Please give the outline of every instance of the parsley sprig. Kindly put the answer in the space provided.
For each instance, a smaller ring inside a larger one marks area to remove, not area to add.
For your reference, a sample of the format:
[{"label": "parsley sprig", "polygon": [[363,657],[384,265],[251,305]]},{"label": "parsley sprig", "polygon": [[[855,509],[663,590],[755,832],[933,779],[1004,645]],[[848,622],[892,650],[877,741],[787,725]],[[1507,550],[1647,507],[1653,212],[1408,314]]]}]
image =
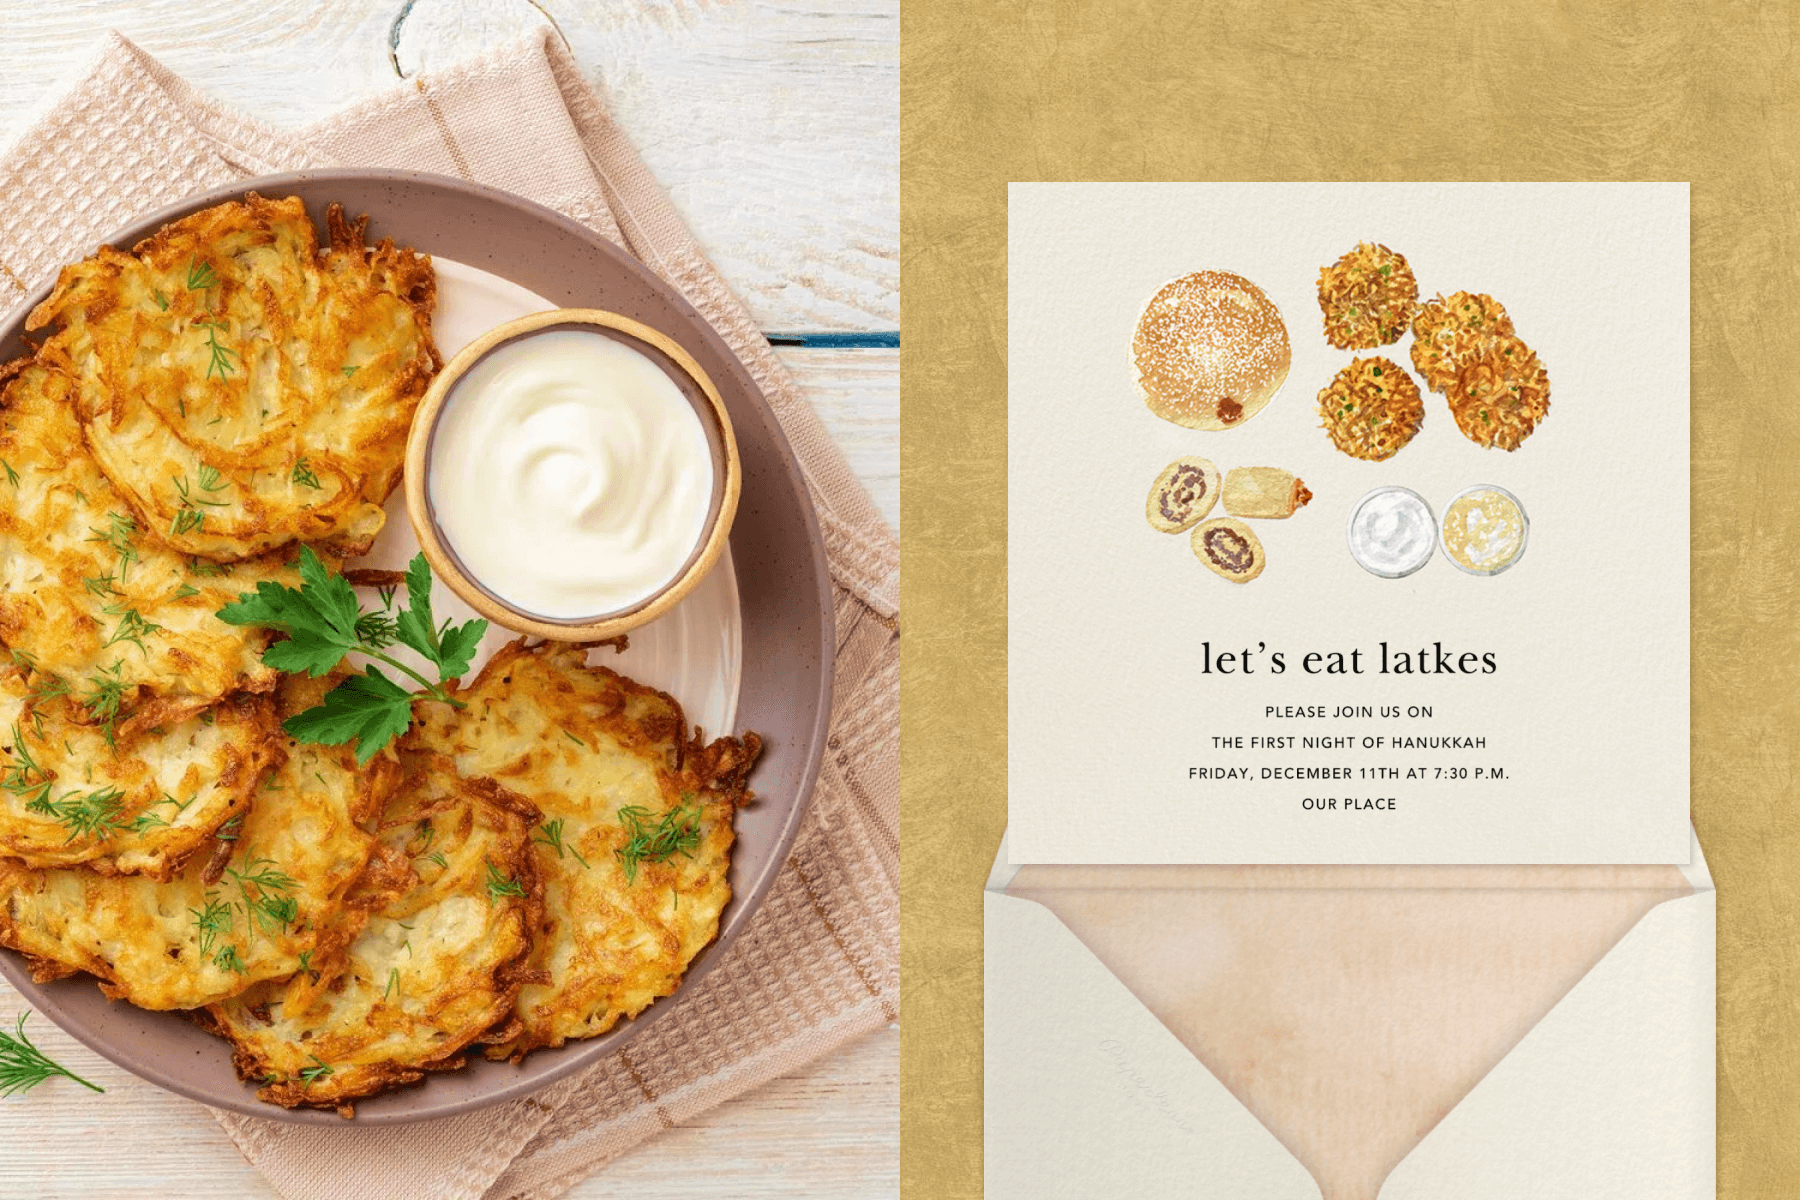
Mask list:
[{"label": "parsley sprig", "polygon": [[80,1077],[49,1058],[30,1039],[24,1029],[26,1014],[20,1013],[14,1034],[0,1030],[0,1096],[9,1096],[29,1089],[54,1076],[63,1076],[96,1092],[104,1093],[104,1089]]},{"label": "parsley sprig", "polygon": [[[468,671],[476,648],[487,628],[486,620],[436,624],[430,604],[431,572],[423,553],[414,557],[406,573],[407,606],[392,615],[364,613],[348,580],[327,568],[310,548],[302,548],[299,568],[303,585],[297,589],[269,580],[258,581],[256,592],[244,593],[217,613],[228,624],[264,626],[289,635],[268,648],[262,662],[278,670],[318,677],[329,673],[351,653],[361,653],[384,664],[423,685],[423,696],[461,707],[443,685]],[[362,765],[410,726],[412,701],[419,696],[371,664],[334,687],[320,704],[285,720],[282,728],[302,742],[339,746],[355,740],[358,764]],[[415,651],[436,668],[435,682],[382,650],[395,641]]]}]

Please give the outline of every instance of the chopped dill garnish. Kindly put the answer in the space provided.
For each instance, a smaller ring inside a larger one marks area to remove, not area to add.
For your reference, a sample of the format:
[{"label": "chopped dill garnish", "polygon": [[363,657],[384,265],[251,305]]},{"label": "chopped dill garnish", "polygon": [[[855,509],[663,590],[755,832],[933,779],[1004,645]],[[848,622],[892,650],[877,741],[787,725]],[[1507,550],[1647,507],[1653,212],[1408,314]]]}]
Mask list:
[{"label": "chopped dill garnish", "polygon": [[167,819],[147,808],[135,818],[129,827],[131,832],[141,834],[152,828],[159,827],[166,827],[170,824]]},{"label": "chopped dill garnish", "polygon": [[323,485],[311,468],[307,457],[302,456],[294,466],[291,473],[291,482],[298,486],[302,486],[315,490],[323,490]]},{"label": "chopped dill garnish", "polygon": [[5,459],[0,459],[0,467],[4,468],[5,474],[8,482],[16,488],[18,486],[20,478],[18,474]]},{"label": "chopped dill garnish", "polygon": [[103,1093],[105,1089],[80,1077],[46,1056],[27,1036],[24,1028],[27,1014],[21,1012],[12,1035],[0,1030],[0,1096],[8,1096],[28,1090],[54,1076],[63,1076],[98,1093]]},{"label": "chopped dill garnish", "polygon": [[618,815],[626,828],[627,844],[614,850],[624,869],[628,883],[634,883],[638,865],[643,862],[665,863],[678,854],[690,858],[700,839],[703,810],[698,806],[687,808],[679,807],[666,811],[654,825],[650,823],[651,813],[643,807],[628,806],[618,809]]},{"label": "chopped dill garnish", "polygon": [[588,744],[568,730],[562,730],[564,736],[576,744],[586,748]]},{"label": "chopped dill garnish", "polygon": [[232,359],[242,360],[239,352],[218,342],[218,330],[229,328],[228,322],[222,319],[208,321],[196,321],[195,326],[207,330],[207,348],[209,352],[209,363],[205,378],[225,378],[239,365],[233,363]]},{"label": "chopped dill garnish", "polygon": [[279,934],[298,918],[298,902],[292,894],[296,881],[276,868],[275,860],[259,858],[246,863],[243,870],[226,867],[226,873],[236,883],[241,900],[240,907],[265,934]]},{"label": "chopped dill garnish", "polygon": [[122,659],[114,662],[110,668],[102,668],[88,679],[89,690],[77,698],[93,719],[104,726],[107,740],[111,744],[124,695],[130,686],[121,679]]},{"label": "chopped dill garnish", "polygon": [[214,965],[223,970],[239,974],[247,974],[247,965],[241,957],[235,945],[228,944],[219,950],[213,959]]},{"label": "chopped dill garnish", "polygon": [[316,1066],[303,1069],[299,1073],[300,1079],[309,1085],[334,1074],[334,1068],[324,1063],[315,1056],[311,1056]]},{"label": "chopped dill garnish", "polygon": [[173,594],[175,598],[188,598],[200,594],[200,590],[194,587],[190,584],[185,584]]},{"label": "chopped dill garnish", "polygon": [[126,580],[130,564],[138,559],[138,553],[131,539],[138,529],[130,516],[110,511],[107,517],[108,523],[106,529],[92,528],[88,541],[99,542],[108,545],[119,558],[118,579],[121,583]]},{"label": "chopped dill garnish", "polygon": [[90,593],[101,597],[120,594],[115,586],[112,574],[108,572],[94,577],[82,577],[83,587]]},{"label": "chopped dill garnish", "polygon": [[243,818],[241,813],[221,825],[215,833],[215,838],[220,841],[235,841],[240,837]]},{"label": "chopped dill garnish", "polygon": [[430,860],[437,864],[440,868],[447,869],[448,865],[447,859],[443,852],[435,852],[428,856]]},{"label": "chopped dill garnish", "polygon": [[190,557],[187,567],[188,572],[197,577],[217,577],[230,575],[230,565],[201,559],[197,557]]},{"label": "chopped dill garnish", "polygon": [[361,368],[357,365],[348,365],[342,368],[342,372],[346,378],[352,377]]},{"label": "chopped dill garnish", "polygon": [[[206,514],[198,506],[215,507],[229,507],[228,502],[194,495],[185,475],[170,476],[182,503],[172,519],[170,534],[177,535],[202,528]],[[200,490],[209,493],[215,493],[230,485],[221,479],[218,469],[203,462],[196,471]]]},{"label": "chopped dill garnish", "polygon": [[41,706],[50,701],[70,694],[68,683],[57,676],[33,676],[34,681],[28,690],[29,710],[35,732],[40,739],[44,738],[44,716]]},{"label": "chopped dill garnish", "polygon": [[120,615],[121,619],[113,634],[103,646],[108,647],[122,641],[136,645],[147,656],[147,648],[143,639],[148,635],[163,629],[161,625],[148,621],[135,609],[125,609]]},{"label": "chopped dill garnish", "polygon": [[540,833],[533,836],[532,841],[537,844],[543,844],[554,850],[559,858],[563,858],[565,849],[585,869],[589,869],[589,864],[573,846],[565,843],[563,836],[564,818],[558,818],[545,822],[540,828]]},{"label": "chopped dill garnish", "polygon": [[204,894],[204,907],[200,909],[189,908],[190,915],[194,918],[199,935],[201,956],[211,958],[217,938],[222,934],[229,934],[233,929],[232,906],[218,898],[216,892],[209,890]]},{"label": "chopped dill garnish", "polygon": [[153,295],[159,306],[160,310],[166,312],[169,307],[169,301],[163,292],[159,290],[154,290]]},{"label": "chopped dill garnish", "polygon": [[396,967],[390,969],[386,987],[383,996],[384,1001],[389,998],[398,985],[399,977],[399,969]]},{"label": "chopped dill garnish", "polygon": [[354,635],[373,649],[381,649],[391,645],[398,639],[398,622],[389,612],[368,612],[358,615],[354,625]]},{"label": "chopped dill garnish", "polygon": [[22,798],[28,811],[49,813],[48,798],[52,785],[50,774],[36,762],[23,740],[20,727],[16,722],[12,727],[13,753],[18,761],[0,770],[0,789]]},{"label": "chopped dill garnish", "polygon": [[39,809],[55,818],[71,831],[66,842],[73,843],[79,839],[100,837],[120,824],[118,818],[126,796],[120,789],[111,787],[86,793],[71,792],[56,800],[46,800]]},{"label": "chopped dill garnish", "polygon": [[196,257],[190,257],[186,286],[188,290],[207,290],[217,285],[219,281],[216,273],[208,263],[199,262]]},{"label": "chopped dill garnish", "polygon": [[526,894],[523,884],[516,879],[502,875],[497,867],[490,860],[487,864],[486,887],[492,903],[498,903],[504,896],[522,897]]}]

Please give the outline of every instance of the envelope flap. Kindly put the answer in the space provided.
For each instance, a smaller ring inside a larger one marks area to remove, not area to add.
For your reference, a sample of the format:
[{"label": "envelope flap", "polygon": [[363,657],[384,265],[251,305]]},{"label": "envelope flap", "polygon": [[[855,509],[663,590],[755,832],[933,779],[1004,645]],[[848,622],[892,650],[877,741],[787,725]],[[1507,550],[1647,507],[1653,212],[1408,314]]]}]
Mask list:
[{"label": "envelope flap", "polygon": [[1171,1195],[1268,1200],[1320,1200],[1320,1191],[1306,1170],[1050,912],[1033,902],[989,891],[985,896],[985,1195],[992,1200],[1119,1195]]},{"label": "envelope flap", "polygon": [[1715,1195],[1715,1129],[1714,988],[1716,894],[1710,889],[1653,908],[1395,1169],[1380,1193],[1380,1200],[1510,1200],[1521,1195],[1550,1200],[1636,1200],[1641,1197],[1697,1198]]}]

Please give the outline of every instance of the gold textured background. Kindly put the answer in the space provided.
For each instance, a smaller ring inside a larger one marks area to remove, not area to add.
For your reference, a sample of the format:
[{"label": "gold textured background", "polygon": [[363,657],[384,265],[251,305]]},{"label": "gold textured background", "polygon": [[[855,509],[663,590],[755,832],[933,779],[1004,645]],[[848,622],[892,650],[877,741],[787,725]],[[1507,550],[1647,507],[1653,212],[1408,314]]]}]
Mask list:
[{"label": "gold textured background", "polygon": [[[958,0],[907,0],[903,7],[902,157],[905,578],[903,1186],[917,1200],[980,1195],[980,889],[1005,821],[1005,184],[1010,180],[1607,179],[1692,181],[1694,817],[1719,889],[1719,1194],[1729,1200],[1800,1195],[1800,735],[1800,257],[1800,76],[1795,9],[1782,4],[1312,3],[965,4]],[[1085,614],[1070,613],[1070,646],[1089,644]]]}]

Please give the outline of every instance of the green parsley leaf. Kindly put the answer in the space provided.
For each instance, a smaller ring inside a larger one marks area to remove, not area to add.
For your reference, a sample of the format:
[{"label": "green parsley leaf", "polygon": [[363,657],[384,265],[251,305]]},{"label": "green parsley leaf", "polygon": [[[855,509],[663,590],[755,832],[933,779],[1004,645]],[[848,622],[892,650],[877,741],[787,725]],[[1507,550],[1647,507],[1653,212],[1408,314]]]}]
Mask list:
[{"label": "green parsley leaf", "polygon": [[356,740],[358,766],[363,766],[392,739],[405,733],[411,722],[413,695],[371,665],[362,674],[350,677],[327,694],[321,704],[287,719],[282,728],[302,742],[329,745],[341,745]]},{"label": "green parsley leaf", "polygon": [[347,654],[359,648],[356,626],[359,609],[354,592],[346,579],[328,571],[310,547],[302,547],[300,564],[303,586],[299,590],[271,580],[259,580],[255,593],[245,593],[218,611],[219,618],[228,624],[267,626],[287,634],[289,640],[273,644],[263,657],[265,664],[288,673],[307,673],[316,678],[329,673]]},{"label": "green parsley leaf", "polygon": [[[262,662],[281,671],[323,676],[353,652],[367,655],[424,685],[424,696],[461,707],[442,685],[466,671],[488,623],[477,618],[460,626],[435,627],[430,604],[431,572],[423,554],[415,556],[407,571],[408,607],[390,616],[391,596],[384,595],[383,611],[363,613],[351,584],[340,574],[330,571],[310,548],[302,548],[299,567],[303,586],[297,589],[267,579],[217,612],[229,624],[266,626],[289,635],[266,650]],[[301,741],[339,746],[355,739],[359,765],[364,765],[386,744],[409,728],[414,694],[372,664],[335,687],[319,705],[286,720],[283,729]],[[419,653],[438,670],[436,682],[382,651],[396,639]]]},{"label": "green parsley leaf", "polygon": [[447,621],[440,630],[435,624],[430,599],[432,577],[426,557],[421,552],[410,562],[406,573],[407,607],[395,616],[395,635],[401,643],[415,650],[438,667],[440,680],[458,678],[468,671],[477,644],[486,631],[487,622],[477,619],[456,627]]}]

